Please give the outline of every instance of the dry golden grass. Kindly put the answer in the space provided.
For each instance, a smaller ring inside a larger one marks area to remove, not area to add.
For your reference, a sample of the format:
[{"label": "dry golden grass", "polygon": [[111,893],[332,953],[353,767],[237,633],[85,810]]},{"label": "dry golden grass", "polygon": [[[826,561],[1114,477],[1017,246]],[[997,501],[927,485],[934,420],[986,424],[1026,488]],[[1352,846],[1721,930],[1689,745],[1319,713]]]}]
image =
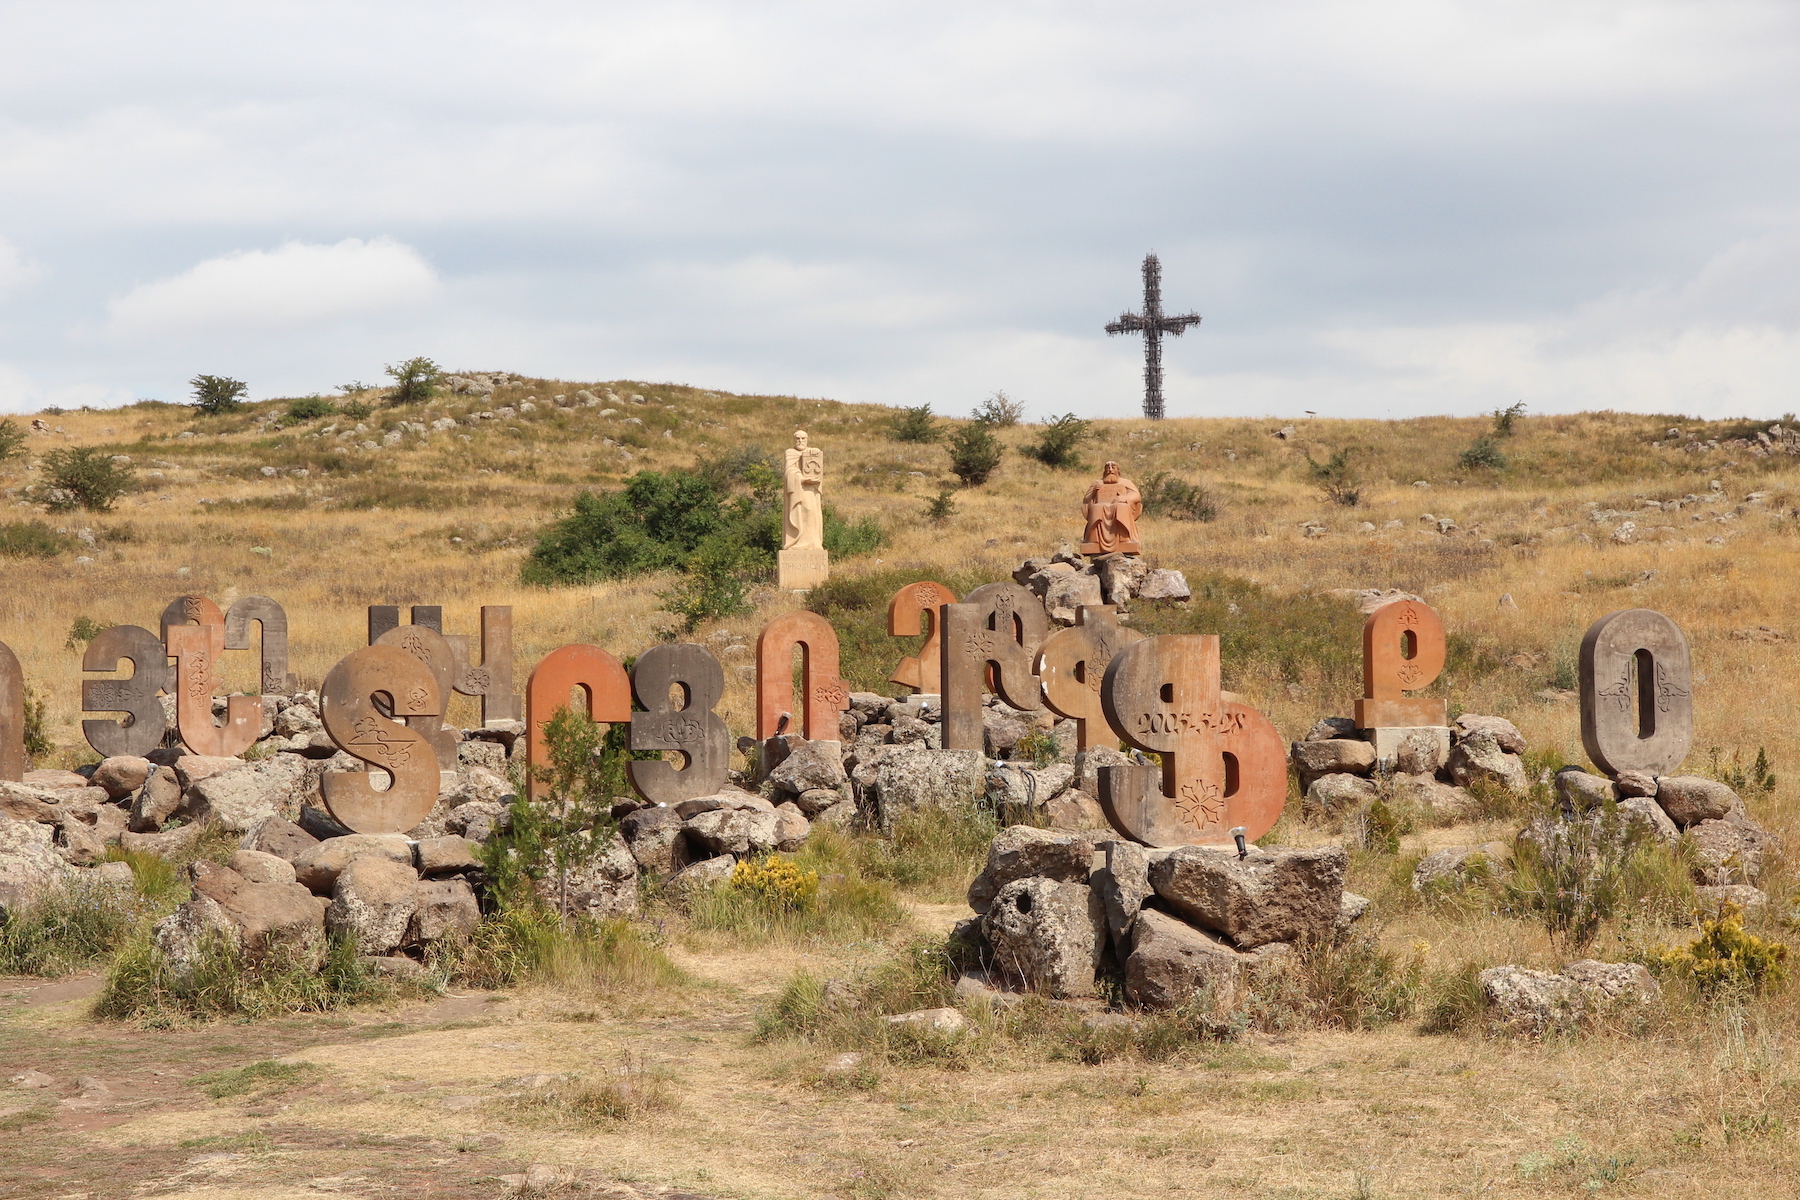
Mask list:
[{"label": "dry golden grass", "polygon": [[[1540,1046],[1418,1032],[1410,1022],[1378,1033],[1299,1033],[1205,1061],[1088,1066],[1024,1061],[1003,1074],[893,1066],[867,1092],[824,1089],[806,1050],[746,1045],[751,1013],[794,967],[850,969],[880,948],[767,948],[682,956],[681,966],[713,985],[660,1017],[626,1012],[613,1025],[564,1025],[522,1015],[517,1060],[487,1062],[491,1030],[416,1034],[384,1061],[447,1089],[488,1088],[508,1071],[594,1069],[632,1051],[669,1068],[676,1115],[607,1132],[521,1130],[517,1153],[730,1195],[1285,1196],[1792,1194],[1799,1019],[1786,995],[1739,1012],[1690,1013],[1634,1039],[1609,1034]],[[827,499],[850,518],[874,514],[888,526],[888,547],[836,570],[978,571],[993,579],[1079,535],[1076,507],[1091,471],[1054,472],[1012,451],[1035,431],[1004,431],[1010,453],[990,485],[956,494],[957,515],[933,525],[921,513],[948,471],[945,449],[886,441],[883,408],[619,382],[615,416],[547,403],[585,385],[537,380],[476,403],[449,396],[417,410],[378,410],[370,428],[538,399],[538,412],[376,452],[327,450],[318,439],[253,431],[253,415],[208,420],[156,407],[54,416],[71,443],[179,465],[110,514],[50,516],[52,526],[130,532],[91,551],[10,563],[13,602],[0,608],[0,632],[49,704],[54,737],[77,745],[79,655],[63,645],[75,616],[150,626],[173,595],[269,593],[289,610],[295,668],[309,687],[362,639],[366,603],[443,603],[448,627],[472,633],[479,603],[514,605],[520,675],[546,650],[576,639],[635,654],[657,640],[659,578],[546,591],[519,586],[517,569],[535,531],[582,486],[617,486],[628,469],[677,466],[754,442],[775,451],[800,426],[828,453]],[[1655,607],[1679,621],[1694,648],[1697,741],[1687,769],[1705,770],[1710,747],[1745,764],[1765,747],[1780,784],[1753,814],[1793,845],[1800,832],[1794,775],[1800,752],[1790,637],[1800,637],[1788,576],[1795,549],[1796,460],[1652,446],[1676,419],[1599,413],[1526,419],[1501,446],[1513,463],[1505,472],[1462,471],[1457,455],[1492,424],[1486,418],[1300,422],[1294,440],[1274,438],[1277,420],[1101,421],[1085,458],[1117,458],[1139,482],[1161,470],[1206,483],[1222,512],[1211,524],[1146,519],[1148,557],[1200,581],[1214,573],[1249,577],[1278,597],[1343,588],[1405,588],[1437,606],[1463,653],[1438,687],[1456,709],[1509,716],[1538,750],[1582,761],[1575,703],[1545,690],[1572,682],[1575,645],[1593,619],[1622,607]],[[1536,924],[1446,906],[1394,905],[1383,940],[1397,950],[1423,941],[1430,970],[1506,961],[1555,968],[1566,956]],[[295,1120],[397,1133],[445,1119],[424,1095],[385,1095],[354,1046],[308,1056],[346,1075],[363,1099],[301,1110]],[[1321,715],[1348,712],[1355,681],[1301,664],[1291,672],[1240,668],[1232,683],[1296,738]],[[1638,541],[1619,546],[1585,513],[1707,491],[1718,479],[1725,502],[1640,516]],[[1358,507],[1327,502],[1306,464],[1350,445],[1363,483]],[[724,650],[730,688],[721,709],[734,736],[750,731],[749,652]],[[755,613],[700,630],[743,641],[795,599],[762,588]],[[1681,931],[1612,924],[1588,953],[1607,959]],[[1402,852],[1511,834],[1505,822],[1414,832]],[[1778,861],[1765,884],[1785,912],[1794,875]],[[1392,863],[1361,862],[1357,886],[1378,891]],[[107,1136],[175,1138],[148,1118]],[[1316,842],[1330,833],[1287,821],[1284,838]],[[630,464],[599,439],[638,436]],[[1734,638],[1765,625],[1784,641]],[[312,473],[262,478],[264,463]],[[1454,519],[1450,536],[1420,517]],[[34,453],[66,439],[34,436]]]}]

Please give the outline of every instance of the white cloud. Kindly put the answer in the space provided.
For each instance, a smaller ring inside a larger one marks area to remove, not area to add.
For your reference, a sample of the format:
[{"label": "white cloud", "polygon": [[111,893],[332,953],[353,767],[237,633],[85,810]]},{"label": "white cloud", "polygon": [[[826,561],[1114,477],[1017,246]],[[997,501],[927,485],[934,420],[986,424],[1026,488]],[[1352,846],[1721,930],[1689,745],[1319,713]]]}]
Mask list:
[{"label": "white cloud", "polygon": [[36,265],[27,262],[19,250],[4,238],[0,238],[0,296],[24,287],[40,277],[43,271]]},{"label": "white cloud", "polygon": [[430,300],[440,287],[437,273],[415,249],[388,238],[347,239],[331,245],[290,242],[271,250],[240,251],[205,260],[180,275],[136,287],[110,304],[107,332],[118,337],[239,332],[280,334],[327,322],[394,312]]}]

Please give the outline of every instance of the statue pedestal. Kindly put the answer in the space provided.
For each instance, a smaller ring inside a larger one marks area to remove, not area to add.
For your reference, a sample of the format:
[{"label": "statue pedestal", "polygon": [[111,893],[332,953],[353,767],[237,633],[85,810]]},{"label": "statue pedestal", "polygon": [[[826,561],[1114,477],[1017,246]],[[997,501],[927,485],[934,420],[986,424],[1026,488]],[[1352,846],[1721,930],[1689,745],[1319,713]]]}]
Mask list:
[{"label": "statue pedestal", "polygon": [[828,552],[822,548],[795,548],[778,551],[778,587],[784,590],[806,590],[824,583],[829,577]]}]

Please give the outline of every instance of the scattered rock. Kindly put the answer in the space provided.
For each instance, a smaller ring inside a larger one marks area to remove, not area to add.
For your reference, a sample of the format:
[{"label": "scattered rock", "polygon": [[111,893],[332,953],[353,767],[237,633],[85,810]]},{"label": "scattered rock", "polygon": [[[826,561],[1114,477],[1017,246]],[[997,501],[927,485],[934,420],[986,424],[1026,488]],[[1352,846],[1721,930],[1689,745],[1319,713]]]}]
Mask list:
[{"label": "scattered rock", "polygon": [[881,1018],[888,1025],[939,1034],[957,1034],[968,1028],[967,1018],[955,1008],[936,1008],[915,1011]]},{"label": "scattered rock", "polygon": [[1320,775],[1307,787],[1303,802],[1303,810],[1307,816],[1338,816],[1361,808],[1376,798],[1379,793],[1378,785],[1367,779],[1356,775],[1339,773]]},{"label": "scattered rock", "polygon": [[1191,590],[1182,572],[1168,569],[1152,569],[1143,583],[1137,590],[1138,598],[1146,600],[1166,600],[1185,601],[1191,599]]},{"label": "scattered rock", "polygon": [[1518,756],[1502,749],[1499,738],[1492,729],[1482,728],[1459,739],[1452,751],[1448,767],[1453,781],[1459,786],[1468,787],[1480,781],[1502,787],[1516,795],[1524,795],[1530,788],[1522,762]]},{"label": "scattered rock", "polygon": [[1572,811],[1583,812],[1598,807],[1608,801],[1617,800],[1617,791],[1614,782],[1606,777],[1590,774],[1574,767],[1565,767],[1554,776],[1554,789],[1558,799]]},{"label": "scattered rock", "polygon": [[621,836],[615,834],[607,850],[577,865],[560,878],[550,877],[537,881],[536,890],[545,903],[561,912],[604,918],[635,915],[638,911],[637,864]]},{"label": "scattered rock", "polygon": [[985,914],[999,892],[1012,881],[1029,877],[1086,884],[1096,847],[1092,839],[1079,833],[1066,833],[1015,824],[1003,830],[991,842],[984,869],[971,884],[967,893],[969,906],[978,914]]},{"label": "scattered rock", "polygon": [[1321,718],[1308,730],[1303,741],[1354,740],[1357,736],[1356,724],[1352,718],[1334,716]]},{"label": "scattered rock", "polygon": [[1198,995],[1208,996],[1214,1007],[1225,1007],[1234,1000],[1243,956],[1217,936],[1193,928],[1163,912],[1148,908],[1139,913],[1133,932],[1132,950],[1125,963],[1125,992],[1132,1002],[1150,1007],[1170,1008],[1189,1003]]},{"label": "scattered rock", "polygon": [[226,865],[251,883],[292,884],[297,882],[295,868],[288,861],[275,855],[256,850],[239,848]]},{"label": "scattered rock", "polygon": [[1619,796],[1625,798],[1636,797],[1655,798],[1659,789],[1656,778],[1648,772],[1634,771],[1622,771],[1615,777],[1614,784]]},{"label": "scattered rock", "polygon": [[816,740],[800,743],[768,776],[769,782],[782,792],[797,796],[807,791],[824,789],[834,791],[847,780],[842,761],[842,743],[835,741]]},{"label": "scattered rock", "polygon": [[479,924],[481,915],[473,888],[465,879],[454,878],[439,880],[419,880],[415,886],[415,905],[406,939],[407,944],[428,943],[447,937],[458,937],[471,935]]},{"label": "scattered rock", "polygon": [[347,934],[355,943],[359,954],[380,956],[392,953],[407,943],[408,931],[418,907],[418,878],[411,865],[410,849],[400,840],[406,858],[401,862],[378,852],[365,853],[349,860],[337,874],[325,918],[327,930],[335,934]]},{"label": "scattered rock", "polygon": [[152,768],[148,760],[137,756],[114,756],[102,760],[95,768],[91,780],[93,785],[104,789],[111,800],[121,800],[143,785]]},{"label": "scattered rock", "polygon": [[1013,880],[1002,887],[983,916],[982,933],[1002,974],[1030,989],[1056,996],[1092,995],[1105,932],[1105,913],[1099,897],[1084,884],[1036,877]]},{"label": "scattered rock", "polygon": [[1702,910],[1710,915],[1721,911],[1726,904],[1734,905],[1747,914],[1755,914],[1766,910],[1769,900],[1768,894],[1757,888],[1743,883],[1719,886],[1697,885],[1694,890]]},{"label": "scattered rock", "polygon": [[[235,769],[223,770],[209,774],[188,789],[188,803],[199,820],[216,822],[229,832],[244,833],[267,817],[297,813],[309,773],[307,760],[295,755],[279,754]],[[177,774],[182,773],[179,763],[193,761],[185,758],[178,761]]]},{"label": "scattered rock", "polygon": [[475,843],[455,834],[418,840],[415,851],[418,870],[423,876],[438,876],[456,874],[477,869],[480,864],[474,853]]},{"label": "scattered rock", "polygon": [[1458,717],[1451,727],[1459,738],[1484,730],[1493,733],[1500,749],[1510,754],[1523,754],[1526,749],[1526,741],[1513,723],[1503,718],[1465,713]]},{"label": "scattered rock", "polygon": [[1479,882],[1493,877],[1504,865],[1508,852],[1504,843],[1491,842],[1478,846],[1445,847],[1425,855],[1415,867],[1411,883],[1413,891],[1422,893],[1428,890],[1455,890],[1474,882]]},{"label": "scattered rock", "polygon": [[412,870],[413,854],[407,839],[401,834],[384,834],[374,835],[352,834],[324,840],[303,851],[292,860],[299,883],[320,895],[332,894],[340,874],[353,862],[365,857],[377,857]]},{"label": "scattered rock", "polygon": [[1176,913],[1201,927],[1226,935],[1242,950],[1274,942],[1306,941],[1331,936],[1340,912],[1347,856],[1342,847],[1332,846],[1301,850],[1259,851],[1240,861],[1234,853],[1187,845],[1150,864],[1149,876],[1151,885]]},{"label": "scattered rock", "polygon": [[277,816],[270,816],[259,822],[245,835],[241,843],[243,848],[265,852],[292,862],[307,850],[319,844],[319,840],[292,822]]},{"label": "scattered rock", "polygon": [[730,878],[736,866],[735,860],[728,856],[720,856],[695,862],[672,875],[663,885],[665,895],[679,903],[701,891],[710,889]]},{"label": "scattered rock", "polygon": [[1337,739],[1295,742],[1291,744],[1292,760],[1304,786],[1310,787],[1311,782],[1320,776],[1334,773],[1367,774],[1375,764],[1374,748],[1370,743],[1359,739]]},{"label": "scattered rock", "polygon": [[158,766],[146,773],[146,778],[133,798],[128,827],[133,833],[155,833],[182,805],[182,792],[180,782],[174,770],[166,766]]},{"label": "scattered rock", "polygon": [[749,809],[717,809],[697,814],[687,819],[683,828],[685,834],[694,839],[716,855],[729,855],[737,858],[774,849],[776,843],[779,818],[771,808],[768,812]]},{"label": "scattered rock", "polygon": [[1749,822],[1722,820],[1704,820],[1687,828],[1686,835],[1694,845],[1693,868],[1696,882],[1711,886],[1757,883],[1762,871],[1768,834]]},{"label": "scattered rock", "polygon": [[1702,822],[1720,820],[1741,804],[1739,797],[1725,784],[1701,777],[1691,776],[1662,776],[1657,781],[1655,798],[1676,825],[1685,828]]}]

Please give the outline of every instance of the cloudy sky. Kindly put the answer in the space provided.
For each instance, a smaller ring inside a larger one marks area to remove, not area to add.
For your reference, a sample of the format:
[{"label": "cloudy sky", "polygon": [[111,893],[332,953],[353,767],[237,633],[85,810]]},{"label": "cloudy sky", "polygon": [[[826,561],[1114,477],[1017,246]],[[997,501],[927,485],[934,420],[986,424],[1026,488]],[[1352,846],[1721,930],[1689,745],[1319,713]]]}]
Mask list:
[{"label": "cloudy sky", "polygon": [[1003,388],[1036,415],[1132,411],[1140,399],[1141,346],[1101,327],[1138,299],[1138,262],[1148,249],[1162,255],[1168,306],[1203,312],[1204,325],[1166,346],[1170,415],[1468,413],[1523,399],[1534,412],[1606,407],[1701,415],[1777,415],[1800,408],[1800,9],[1784,3],[1413,2],[939,3],[650,2],[120,3],[0,2],[0,410],[182,398],[197,371],[245,378],[254,397],[324,392],[417,353],[451,366],[933,405],[956,415]]}]

